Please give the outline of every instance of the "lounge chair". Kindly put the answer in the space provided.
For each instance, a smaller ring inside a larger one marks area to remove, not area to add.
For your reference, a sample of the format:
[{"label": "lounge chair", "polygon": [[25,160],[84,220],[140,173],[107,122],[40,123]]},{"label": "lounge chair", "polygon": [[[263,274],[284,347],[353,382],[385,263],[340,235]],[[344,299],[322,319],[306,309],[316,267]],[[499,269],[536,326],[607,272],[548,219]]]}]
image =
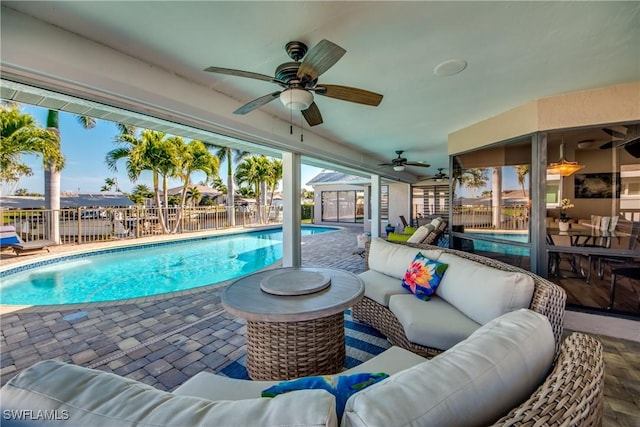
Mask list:
[{"label": "lounge chair", "polygon": [[52,241],[48,240],[41,240],[26,242],[24,242],[17,234],[14,226],[0,226],[0,249],[9,248],[13,249],[17,257],[18,256],[23,253],[45,250],[49,251],[48,247],[56,244]]}]

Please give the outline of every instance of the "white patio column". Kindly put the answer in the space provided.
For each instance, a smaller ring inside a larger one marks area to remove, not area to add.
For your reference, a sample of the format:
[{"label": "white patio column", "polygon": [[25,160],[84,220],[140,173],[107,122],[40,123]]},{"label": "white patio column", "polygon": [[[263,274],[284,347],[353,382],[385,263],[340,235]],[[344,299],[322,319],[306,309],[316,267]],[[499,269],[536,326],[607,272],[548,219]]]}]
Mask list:
[{"label": "white patio column", "polygon": [[381,188],[381,179],[379,175],[371,174],[371,192],[370,196],[371,216],[371,237],[373,238],[380,237],[381,224],[380,219],[380,210]]},{"label": "white patio column", "polygon": [[301,162],[299,154],[291,153],[283,153],[282,157],[283,171],[283,252],[282,267],[300,267],[302,263],[301,258],[301,204],[300,200],[301,194]]}]

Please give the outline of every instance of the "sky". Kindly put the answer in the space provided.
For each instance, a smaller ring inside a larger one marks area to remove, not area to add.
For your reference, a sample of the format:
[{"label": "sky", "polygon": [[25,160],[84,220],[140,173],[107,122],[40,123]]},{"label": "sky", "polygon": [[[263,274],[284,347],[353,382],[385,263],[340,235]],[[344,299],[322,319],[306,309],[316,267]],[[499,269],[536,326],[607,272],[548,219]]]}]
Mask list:
[{"label": "sky", "polygon": [[[152,188],[152,179],[151,172],[145,171],[137,182],[132,183],[127,176],[125,168],[125,159],[119,163],[117,172],[110,170],[105,163],[106,154],[116,147],[115,138],[119,132],[115,123],[101,120],[97,120],[96,127],[88,130],[83,128],[78,122],[75,115],[60,111],[59,120],[62,150],[67,162],[61,173],[61,192],[98,193],[104,184],[106,178],[116,178],[121,190],[129,193],[135,185],[144,184]],[[30,192],[44,194],[44,174],[41,157],[33,155],[26,155],[22,158],[33,170],[33,176],[22,178],[16,188],[24,188]],[[46,127],[47,109],[23,104],[21,110],[35,118],[40,126]],[[302,165],[301,176],[302,187],[323,169]],[[205,179],[205,174],[196,172],[192,177],[192,183],[198,183]],[[225,185],[227,181],[226,166],[221,166],[220,175]],[[182,185],[179,180],[171,180],[170,188]]]}]

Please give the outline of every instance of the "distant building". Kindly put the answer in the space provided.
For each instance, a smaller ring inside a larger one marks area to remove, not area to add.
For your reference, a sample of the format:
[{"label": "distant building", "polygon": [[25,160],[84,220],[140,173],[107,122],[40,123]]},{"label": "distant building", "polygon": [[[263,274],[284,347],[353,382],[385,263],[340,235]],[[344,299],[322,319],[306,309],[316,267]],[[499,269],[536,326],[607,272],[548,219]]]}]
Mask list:
[{"label": "distant building", "polygon": [[[119,193],[112,193],[103,192],[99,193],[63,193],[60,198],[60,208],[91,207],[130,207],[135,205],[126,195]],[[14,196],[2,196],[0,199],[0,206],[4,209],[45,209],[44,197]]]}]

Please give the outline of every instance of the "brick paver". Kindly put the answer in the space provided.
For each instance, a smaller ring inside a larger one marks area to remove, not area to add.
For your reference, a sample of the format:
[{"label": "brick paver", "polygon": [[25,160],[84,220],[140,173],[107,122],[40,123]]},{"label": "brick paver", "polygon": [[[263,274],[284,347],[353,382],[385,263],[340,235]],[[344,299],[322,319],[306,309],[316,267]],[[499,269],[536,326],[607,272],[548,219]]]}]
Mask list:
[{"label": "brick paver", "polygon": [[[41,360],[51,358],[119,374],[157,387],[163,390],[172,390],[200,371],[214,372],[244,354],[246,350],[246,322],[225,312],[220,304],[224,284],[168,296],[134,302],[95,304],[68,306],[33,307],[0,316],[1,332],[0,372],[2,385],[23,369]],[[341,268],[355,272],[363,271],[363,260],[353,253],[356,249],[356,234],[362,231],[362,227],[346,227],[342,231],[304,236],[302,250],[303,266]]]}]

